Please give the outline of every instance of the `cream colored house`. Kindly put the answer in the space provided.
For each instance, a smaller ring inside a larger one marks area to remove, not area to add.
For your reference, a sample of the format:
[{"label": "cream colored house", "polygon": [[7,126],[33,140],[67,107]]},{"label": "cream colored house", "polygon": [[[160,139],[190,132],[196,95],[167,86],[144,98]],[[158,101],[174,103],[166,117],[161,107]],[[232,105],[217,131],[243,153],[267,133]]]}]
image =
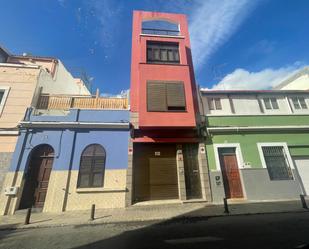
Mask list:
[{"label": "cream colored house", "polygon": [[31,106],[35,106],[41,94],[63,94],[86,95],[91,95],[84,83],[79,79],[74,78],[65,68],[61,61],[55,58],[47,57],[27,56],[29,55],[19,56],[13,55],[8,52],[4,48],[0,47],[0,191],[1,191],[4,178],[9,166],[19,133],[18,126],[19,121],[23,119],[27,108]]},{"label": "cream colored house", "polygon": [[309,67],[304,67],[303,69],[298,72],[294,75],[284,81],[278,85],[273,88],[276,90],[309,90]]}]

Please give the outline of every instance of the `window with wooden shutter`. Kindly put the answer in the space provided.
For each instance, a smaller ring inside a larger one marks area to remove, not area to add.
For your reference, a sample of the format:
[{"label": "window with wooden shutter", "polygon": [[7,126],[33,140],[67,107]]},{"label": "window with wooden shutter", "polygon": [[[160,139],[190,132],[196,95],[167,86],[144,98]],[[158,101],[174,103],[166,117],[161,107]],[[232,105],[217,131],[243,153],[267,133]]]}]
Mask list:
[{"label": "window with wooden shutter", "polygon": [[183,82],[147,82],[147,111],[152,112],[181,111],[186,111],[186,106],[184,86]]},{"label": "window with wooden shutter", "polygon": [[185,110],[186,108],[185,100],[184,87],[183,83],[167,83],[166,85],[167,105],[167,109],[170,110]]},{"label": "window with wooden shutter", "polygon": [[166,111],[166,88],[165,83],[155,82],[148,82],[147,85],[147,107],[148,111]]},{"label": "window with wooden shutter", "polygon": [[77,188],[95,187],[102,187],[103,185],[105,167],[106,155],[105,149],[100,145],[96,144],[92,144],[92,145],[87,146],[84,150],[81,156],[80,166],[79,171]]}]

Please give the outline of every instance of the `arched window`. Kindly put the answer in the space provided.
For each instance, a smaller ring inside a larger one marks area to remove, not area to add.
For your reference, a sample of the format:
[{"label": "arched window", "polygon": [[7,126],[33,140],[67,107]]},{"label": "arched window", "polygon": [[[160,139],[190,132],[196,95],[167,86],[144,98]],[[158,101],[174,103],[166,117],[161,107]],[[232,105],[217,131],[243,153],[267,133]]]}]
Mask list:
[{"label": "arched window", "polygon": [[148,34],[161,35],[178,36],[180,35],[179,24],[178,24],[164,20],[146,20],[142,22],[142,34]]},{"label": "arched window", "polygon": [[103,185],[106,156],[106,153],[104,148],[100,145],[96,144],[92,144],[92,145],[87,146],[82,153],[81,158],[79,172],[77,188],[98,187],[102,187]]}]

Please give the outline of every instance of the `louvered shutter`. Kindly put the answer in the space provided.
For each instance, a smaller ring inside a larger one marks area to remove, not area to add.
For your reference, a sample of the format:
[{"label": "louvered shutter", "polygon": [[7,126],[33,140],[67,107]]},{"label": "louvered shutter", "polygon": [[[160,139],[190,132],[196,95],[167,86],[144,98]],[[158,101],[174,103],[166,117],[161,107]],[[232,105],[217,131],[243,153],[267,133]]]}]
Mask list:
[{"label": "louvered shutter", "polygon": [[167,105],[169,110],[173,110],[174,108],[180,110],[184,110],[186,105],[185,102],[185,98],[184,87],[183,83],[168,83],[166,84],[167,90]]},{"label": "louvered shutter", "polygon": [[166,88],[165,83],[155,82],[148,82],[147,85],[147,107],[148,111],[166,111]]}]

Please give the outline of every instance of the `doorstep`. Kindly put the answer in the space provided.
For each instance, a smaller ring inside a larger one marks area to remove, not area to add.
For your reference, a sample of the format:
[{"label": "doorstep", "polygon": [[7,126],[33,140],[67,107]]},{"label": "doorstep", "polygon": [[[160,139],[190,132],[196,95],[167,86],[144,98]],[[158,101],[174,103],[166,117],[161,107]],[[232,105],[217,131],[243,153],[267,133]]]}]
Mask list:
[{"label": "doorstep", "polygon": [[133,207],[140,206],[146,206],[157,205],[161,205],[178,204],[182,204],[183,202],[181,200],[177,199],[171,199],[169,200],[154,200],[144,201],[138,202],[132,205]]},{"label": "doorstep", "polygon": [[190,199],[182,201],[184,203],[211,203],[207,201],[208,200],[202,199]]}]

